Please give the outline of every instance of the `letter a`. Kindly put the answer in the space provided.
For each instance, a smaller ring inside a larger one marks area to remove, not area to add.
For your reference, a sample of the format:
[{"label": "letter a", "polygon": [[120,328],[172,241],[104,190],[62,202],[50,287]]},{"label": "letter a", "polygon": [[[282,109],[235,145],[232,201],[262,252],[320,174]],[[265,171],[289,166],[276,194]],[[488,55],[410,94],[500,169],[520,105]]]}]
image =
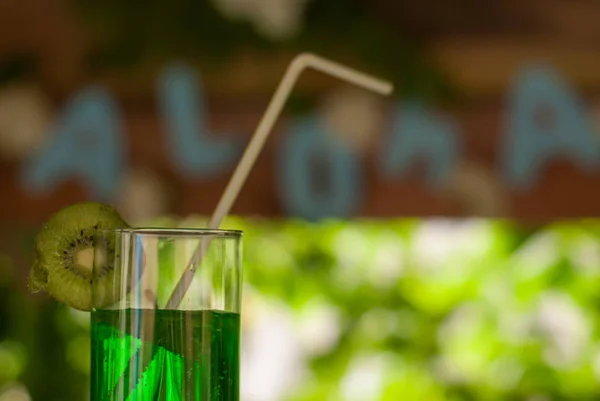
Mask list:
[{"label": "letter a", "polygon": [[[518,78],[510,102],[510,111],[507,136],[504,151],[504,173],[507,181],[513,185],[522,188],[531,186],[542,169],[543,165],[554,156],[566,156],[583,168],[594,167],[600,154],[600,148],[594,136],[591,122],[578,104],[576,97],[561,78],[550,69],[526,69]],[[540,121],[539,117],[548,119]]]},{"label": "letter a", "polygon": [[52,130],[49,142],[45,148],[23,166],[22,176],[25,186],[35,193],[50,191],[60,182],[70,177],[78,177],[90,188],[93,197],[103,200],[110,200],[115,196],[123,159],[123,141],[117,107],[110,95],[102,89],[92,88],[83,91],[70,101],[58,122]]}]

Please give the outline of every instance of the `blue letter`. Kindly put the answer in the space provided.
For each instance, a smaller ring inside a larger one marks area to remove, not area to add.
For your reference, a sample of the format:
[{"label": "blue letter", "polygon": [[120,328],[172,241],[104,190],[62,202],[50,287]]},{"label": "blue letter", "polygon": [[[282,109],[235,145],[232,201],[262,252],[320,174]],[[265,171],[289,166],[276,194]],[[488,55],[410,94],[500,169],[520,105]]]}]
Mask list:
[{"label": "blue letter", "polygon": [[92,189],[92,196],[109,201],[115,194],[123,161],[123,148],[122,135],[117,107],[110,95],[102,89],[87,89],[76,96],[68,105],[63,115],[51,134],[51,143],[40,153],[24,166],[23,178],[25,185],[35,192],[51,190],[56,183],[65,179],[69,176],[79,176]]},{"label": "blue letter", "polygon": [[457,144],[458,140],[456,136],[453,124],[428,112],[417,105],[410,105],[398,109],[395,114],[391,134],[388,139],[384,141],[381,160],[381,166],[384,173],[388,176],[401,176],[407,172],[411,164],[418,158],[426,159],[429,165],[428,181],[431,186],[437,186],[442,185],[455,166],[459,152]]},{"label": "blue letter", "polygon": [[[584,168],[594,167],[599,155],[599,147],[594,137],[591,123],[583,112],[575,97],[566,84],[558,75],[547,69],[527,69],[518,77],[510,102],[511,111],[508,122],[507,140],[504,157],[504,168],[507,180],[515,186],[524,187],[530,186],[539,173],[542,167],[552,156],[561,155],[569,157]],[[546,121],[539,120],[546,117]]]},{"label": "blue letter", "polygon": [[187,67],[173,67],[168,69],[162,78],[159,87],[160,100],[166,120],[166,125],[171,144],[171,158],[180,171],[185,174],[205,176],[214,174],[221,170],[230,166],[237,158],[241,148],[238,143],[226,137],[216,138],[211,138],[205,126],[204,102],[201,85],[195,78],[193,73]]},{"label": "blue letter", "polygon": [[349,149],[336,138],[323,132],[323,128],[316,118],[311,117],[295,122],[289,133],[284,136],[278,157],[279,163],[279,182],[278,189],[282,198],[285,209],[291,214],[314,220],[327,217],[349,217],[356,211],[361,199],[361,180],[358,161]]}]

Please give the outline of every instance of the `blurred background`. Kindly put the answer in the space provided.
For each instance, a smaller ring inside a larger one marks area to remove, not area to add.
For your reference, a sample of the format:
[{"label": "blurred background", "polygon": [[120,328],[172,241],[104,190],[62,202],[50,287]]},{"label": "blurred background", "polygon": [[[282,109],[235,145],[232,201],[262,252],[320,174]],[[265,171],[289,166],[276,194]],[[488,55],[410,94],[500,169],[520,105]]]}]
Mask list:
[{"label": "blurred background", "polygon": [[592,0],[469,1],[315,0],[161,0],[134,1],[46,0],[1,0],[0,9],[0,401],[88,400],[89,374],[89,315],[63,306],[26,288],[35,234],[50,214],[73,202],[91,199],[114,203],[132,225],[204,227],[290,60],[308,50],[394,82],[392,97],[372,95],[315,72],[303,74],[224,227],[245,230],[242,399],[246,401],[348,400],[512,401],[595,400],[600,398],[600,159],[598,108],[600,89],[600,3]]}]

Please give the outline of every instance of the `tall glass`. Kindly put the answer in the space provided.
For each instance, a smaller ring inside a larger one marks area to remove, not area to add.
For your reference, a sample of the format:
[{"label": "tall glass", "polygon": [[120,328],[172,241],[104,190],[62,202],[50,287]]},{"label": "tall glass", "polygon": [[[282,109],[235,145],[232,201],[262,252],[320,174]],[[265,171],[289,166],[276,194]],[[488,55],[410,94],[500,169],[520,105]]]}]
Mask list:
[{"label": "tall glass", "polygon": [[[91,401],[197,401],[239,401],[239,364],[241,273],[241,232],[220,230],[152,229],[125,229],[99,232],[94,254],[93,303],[91,331],[92,354],[91,381]],[[167,302],[198,246],[207,239],[209,246],[196,268],[191,285],[178,307],[167,309]]]}]

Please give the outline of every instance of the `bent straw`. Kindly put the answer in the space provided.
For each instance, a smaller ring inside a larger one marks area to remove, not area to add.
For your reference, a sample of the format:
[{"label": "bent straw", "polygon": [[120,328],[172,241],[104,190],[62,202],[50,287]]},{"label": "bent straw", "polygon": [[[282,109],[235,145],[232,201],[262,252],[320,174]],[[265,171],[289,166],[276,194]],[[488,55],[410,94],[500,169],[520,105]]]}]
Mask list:
[{"label": "bent straw", "polygon": [[[260,152],[295,84],[302,72],[308,68],[312,68],[369,90],[388,96],[393,91],[393,86],[390,82],[379,79],[310,53],[303,53],[293,59],[271,100],[228,184],[209,222],[209,229],[215,229],[219,227],[224,217],[228,214]],[[177,284],[167,303],[167,309],[177,308],[192,282],[197,266],[205,254],[210,241],[209,237],[205,237],[196,249],[181,278]]]},{"label": "bent straw", "polygon": [[[275,123],[291,91],[302,72],[308,68],[312,68],[369,90],[388,96],[393,91],[393,86],[390,82],[379,79],[316,55],[308,53],[304,53],[295,57],[291,62],[273,96],[227,186],[209,222],[209,229],[215,229],[219,227],[224,217],[228,214],[265,142]],[[206,235],[196,249],[181,278],[177,284],[166,305],[166,309],[174,309],[178,307],[183,297],[189,288],[198,264],[206,252],[210,239]],[[120,377],[114,391],[122,389],[126,373],[138,361],[139,350],[131,358],[124,372]],[[137,377],[146,369],[142,367],[138,372]]]}]

